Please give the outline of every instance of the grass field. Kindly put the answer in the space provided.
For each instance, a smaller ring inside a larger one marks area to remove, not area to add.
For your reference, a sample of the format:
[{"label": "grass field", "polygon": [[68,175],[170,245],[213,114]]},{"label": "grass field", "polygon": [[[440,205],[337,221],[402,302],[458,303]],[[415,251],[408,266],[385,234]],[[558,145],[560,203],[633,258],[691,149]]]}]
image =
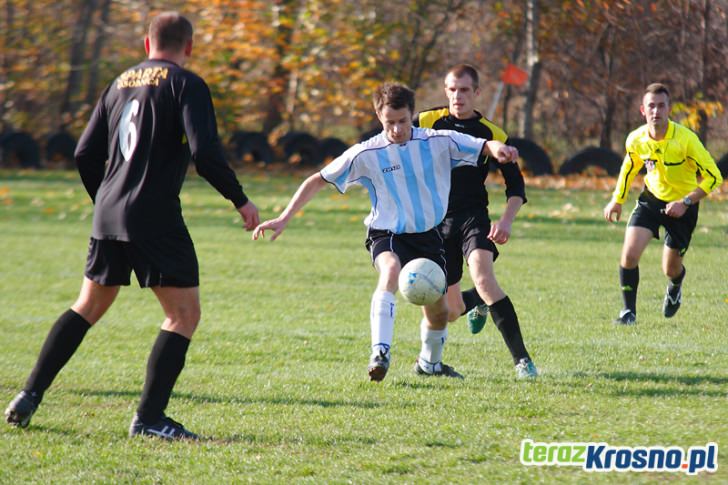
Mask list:
[{"label": "grass field", "polygon": [[[711,200],[701,206],[701,218],[688,255],[683,307],[673,320],[663,319],[660,311],[665,282],[660,270],[661,245],[653,241],[641,263],[638,325],[626,329],[611,324],[621,306],[616,268],[625,224],[609,225],[600,218],[607,192],[531,188],[512,235],[495,267],[500,282],[515,304],[527,344],[542,375],[536,382],[516,382],[509,354],[492,322],[480,335],[471,335],[463,318],[452,325],[444,359],[467,376],[464,381],[418,378],[410,370],[419,349],[419,309],[399,299],[392,368],[382,384],[366,380],[369,339],[369,301],[376,277],[363,246],[368,199],[362,191],[343,197],[331,189],[320,194],[277,242],[252,242],[229,205],[196,175],[190,175],[182,194],[184,213],[200,259],[203,317],[167,413],[210,439],[194,444],[127,438],[126,434],[143,382],[146,359],[163,316],[151,292],[132,286],[122,291],[115,306],[92,331],[51,388],[28,429],[0,426],[0,483],[323,483],[645,483],[688,480],[684,473],[588,473],[576,467],[527,467],[518,462],[521,439],[545,442],[603,442],[618,446],[696,446],[712,441],[725,448],[728,437],[728,202]],[[4,406],[23,385],[52,322],[75,300],[82,276],[92,208],[74,172],[0,172],[0,405]],[[266,218],[278,213],[304,176],[242,173],[246,190]],[[700,481],[728,483],[728,464],[721,449],[717,474],[699,474]],[[493,213],[503,210],[502,186],[490,186]]]}]

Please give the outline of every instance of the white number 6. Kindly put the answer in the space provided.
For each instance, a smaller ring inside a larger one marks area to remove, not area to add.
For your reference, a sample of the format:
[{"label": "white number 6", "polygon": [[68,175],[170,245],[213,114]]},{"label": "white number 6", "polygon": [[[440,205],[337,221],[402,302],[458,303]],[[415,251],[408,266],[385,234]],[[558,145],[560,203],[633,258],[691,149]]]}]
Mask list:
[{"label": "white number 6", "polygon": [[119,146],[123,156],[126,161],[129,161],[136,147],[138,139],[137,132],[137,128],[132,119],[139,111],[139,101],[132,99],[125,106],[121,117],[119,131]]}]

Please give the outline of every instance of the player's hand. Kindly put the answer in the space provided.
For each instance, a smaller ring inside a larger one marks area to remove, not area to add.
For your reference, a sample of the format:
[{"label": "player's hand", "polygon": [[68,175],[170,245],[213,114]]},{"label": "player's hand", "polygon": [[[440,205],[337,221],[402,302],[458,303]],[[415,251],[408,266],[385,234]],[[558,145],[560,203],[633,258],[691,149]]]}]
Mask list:
[{"label": "player's hand", "polygon": [[246,204],[242,206],[237,209],[241,216],[244,222],[244,227],[246,231],[250,231],[254,229],[260,222],[258,210],[256,206],[249,200]]},{"label": "player's hand", "polygon": [[499,163],[503,164],[506,163],[518,161],[519,153],[516,147],[508,145],[503,145],[495,152],[495,157]]},{"label": "player's hand", "polygon": [[674,201],[676,202],[671,202],[667,204],[664,210],[664,214],[674,218],[679,218],[683,216],[687,210],[687,206],[681,201]]},{"label": "player's hand", "polygon": [[512,229],[512,223],[504,220],[500,220],[491,224],[490,232],[487,237],[492,241],[498,244],[503,244],[507,243],[510,237]]},{"label": "player's hand", "polygon": [[274,219],[268,220],[260,224],[254,229],[252,237],[253,240],[256,240],[260,237],[265,237],[265,230],[272,230],[273,234],[271,235],[270,240],[273,241],[282,233],[288,222],[279,217]]},{"label": "player's hand", "polygon": [[621,216],[622,210],[622,204],[612,201],[604,208],[604,215],[605,219],[609,222],[615,222],[619,221]]}]

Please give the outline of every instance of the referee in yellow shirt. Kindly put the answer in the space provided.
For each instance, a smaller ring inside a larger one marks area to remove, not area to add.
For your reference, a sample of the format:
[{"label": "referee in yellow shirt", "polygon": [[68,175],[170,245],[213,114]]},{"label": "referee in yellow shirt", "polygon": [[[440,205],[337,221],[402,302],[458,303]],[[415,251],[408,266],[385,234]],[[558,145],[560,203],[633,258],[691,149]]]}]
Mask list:
[{"label": "referee in yellow shirt", "polygon": [[620,263],[620,278],[624,307],[615,323],[629,325],[636,323],[636,299],[639,280],[639,259],[652,237],[659,239],[659,227],[663,226],[666,233],[661,267],[669,280],[663,305],[663,315],[669,318],[677,312],[681,303],[681,285],[686,273],[683,261],[698,219],[699,201],[722,183],[722,177],[713,159],[694,132],[669,119],[671,107],[669,91],[664,84],[654,83],[646,87],[640,110],[647,123],[630,133],[626,142],[626,153],[612,198],[603,211],[608,222],[618,221],[632,181],[642,167],[646,167],[645,186],[632,213],[626,230]]}]

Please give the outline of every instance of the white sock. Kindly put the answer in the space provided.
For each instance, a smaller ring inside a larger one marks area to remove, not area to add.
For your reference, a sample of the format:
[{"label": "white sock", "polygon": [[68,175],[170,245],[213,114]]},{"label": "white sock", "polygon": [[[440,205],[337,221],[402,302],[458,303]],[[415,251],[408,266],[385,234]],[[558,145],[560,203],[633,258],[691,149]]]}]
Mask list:
[{"label": "white sock", "polygon": [[442,357],[444,345],[447,338],[448,331],[447,327],[442,330],[434,330],[429,328],[426,319],[421,320],[421,338],[422,344],[421,351],[419,355],[419,360],[420,366],[425,372],[432,373],[437,371],[441,366]]},{"label": "white sock", "polygon": [[383,350],[388,356],[393,340],[394,322],[396,310],[396,298],[393,293],[386,291],[376,291],[372,294],[370,316],[372,352],[377,353]]}]

